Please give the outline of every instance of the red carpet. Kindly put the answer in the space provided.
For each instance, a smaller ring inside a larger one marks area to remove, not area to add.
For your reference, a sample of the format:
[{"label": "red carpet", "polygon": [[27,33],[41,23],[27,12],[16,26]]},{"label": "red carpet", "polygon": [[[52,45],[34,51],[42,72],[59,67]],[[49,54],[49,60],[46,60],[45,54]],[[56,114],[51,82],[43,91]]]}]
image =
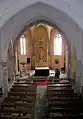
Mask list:
[{"label": "red carpet", "polygon": [[36,83],[38,84],[36,85],[44,85],[44,86],[49,84],[51,82],[47,81],[41,81]]}]

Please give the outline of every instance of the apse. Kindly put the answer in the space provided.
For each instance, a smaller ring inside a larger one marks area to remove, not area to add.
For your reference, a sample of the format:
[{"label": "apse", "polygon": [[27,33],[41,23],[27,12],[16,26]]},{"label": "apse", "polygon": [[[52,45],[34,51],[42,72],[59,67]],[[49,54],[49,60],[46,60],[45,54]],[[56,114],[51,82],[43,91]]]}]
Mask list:
[{"label": "apse", "polygon": [[[27,72],[30,71],[40,68],[46,69],[45,68],[49,69],[49,73],[51,69],[52,70],[54,71],[57,67],[58,69],[59,67],[60,71],[64,70],[64,73],[68,74],[68,66],[69,58],[68,60],[69,53],[68,44],[66,43],[66,39],[62,34],[57,28],[52,26],[45,23],[36,23],[36,24],[26,28],[25,31],[22,32],[20,36],[17,40],[14,45],[15,49],[14,51],[15,57],[15,68],[16,74],[18,74],[20,73],[24,75],[27,75]],[[56,64],[56,59],[59,62],[57,63]],[[50,74],[51,73],[47,74],[50,75]]]}]

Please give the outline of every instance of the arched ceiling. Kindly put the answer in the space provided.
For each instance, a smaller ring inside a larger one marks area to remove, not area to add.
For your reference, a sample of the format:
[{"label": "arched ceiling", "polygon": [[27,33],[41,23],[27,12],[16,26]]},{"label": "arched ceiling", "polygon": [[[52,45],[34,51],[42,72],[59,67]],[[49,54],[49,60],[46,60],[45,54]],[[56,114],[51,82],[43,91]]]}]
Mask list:
[{"label": "arched ceiling", "polygon": [[40,1],[52,6],[52,7],[56,7],[54,8],[58,9],[67,14],[73,19],[74,19],[79,26],[83,29],[83,21],[82,23],[83,15],[83,11],[82,13],[83,9],[83,0],[0,0],[0,27],[2,27],[4,23],[18,12],[23,9],[29,5],[31,5],[35,3]]},{"label": "arched ceiling", "polygon": [[[78,54],[78,58],[82,57],[80,56],[82,55],[78,52],[81,52],[81,47],[82,35],[82,31],[80,28],[80,27],[83,28],[83,23],[82,23],[78,20],[83,17],[78,17],[77,11],[73,7],[69,7],[72,6],[66,2],[68,1],[54,0],[41,0],[41,3],[40,0],[3,0],[0,5],[1,6],[0,17],[0,28],[1,46],[1,50],[4,51],[0,54],[2,54],[2,58],[1,60],[7,59],[5,58],[7,54],[6,55],[7,48],[8,50],[10,40],[12,39],[13,43],[20,32],[21,32],[24,27],[25,26],[30,24],[36,21],[40,20],[44,20],[57,26],[62,30],[64,35],[65,34],[68,41],[73,44],[75,45],[77,54]],[[79,24],[79,28],[78,26]]]},{"label": "arched ceiling", "polygon": [[[77,62],[77,66],[78,65],[76,77],[78,90],[80,90],[80,85],[82,77],[79,80],[80,68],[82,66],[80,66],[83,61],[83,0],[0,0],[0,57],[0,61],[6,62],[7,60],[7,52],[8,46],[12,38],[13,42],[14,41],[19,33],[24,27],[25,26],[30,24],[31,23],[41,19],[49,22],[54,24],[55,25],[59,26],[59,27],[63,32],[66,36],[68,40],[72,45],[73,43],[76,49]],[[70,70],[71,72],[71,69]]]}]

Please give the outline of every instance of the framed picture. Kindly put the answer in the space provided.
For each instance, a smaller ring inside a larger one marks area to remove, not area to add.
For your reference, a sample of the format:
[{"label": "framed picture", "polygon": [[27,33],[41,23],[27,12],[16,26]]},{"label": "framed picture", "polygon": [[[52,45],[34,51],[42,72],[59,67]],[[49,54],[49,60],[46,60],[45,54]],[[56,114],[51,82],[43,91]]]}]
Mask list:
[{"label": "framed picture", "polygon": [[59,60],[57,59],[55,59],[55,63],[58,64],[59,64]]}]

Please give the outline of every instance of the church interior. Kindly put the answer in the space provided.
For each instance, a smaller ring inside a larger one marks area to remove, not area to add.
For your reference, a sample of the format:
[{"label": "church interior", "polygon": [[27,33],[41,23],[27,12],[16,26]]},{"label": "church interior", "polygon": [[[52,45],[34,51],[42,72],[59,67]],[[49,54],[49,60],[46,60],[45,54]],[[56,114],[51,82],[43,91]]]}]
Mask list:
[{"label": "church interior", "polygon": [[[57,68],[62,69],[60,68],[65,68],[65,73],[68,73],[68,50],[67,45],[64,38],[57,30],[57,29],[52,27],[48,25],[43,23],[40,23],[35,25],[30,27],[31,28],[26,28],[26,30],[22,33],[21,37],[17,40],[16,41],[15,45],[14,43],[15,50],[14,54],[15,58],[15,70],[17,75],[19,73],[19,69],[22,73],[24,69],[25,71],[26,74],[29,70],[35,70],[35,68],[40,67],[47,67],[51,70],[55,70]],[[10,45],[8,54],[9,58],[8,61],[11,61],[9,60],[11,56],[10,57],[11,51],[11,43]],[[54,63],[56,62],[54,61],[59,60],[59,64]],[[9,72],[10,74],[10,70],[11,70],[10,68]],[[59,42],[58,40],[59,38]]]},{"label": "church interior", "polygon": [[[8,10],[4,12],[2,7],[0,13],[4,13],[0,18],[0,58],[0,119],[78,119],[76,118],[83,119],[83,75],[82,70],[83,72],[83,56],[82,58],[83,50],[83,37],[82,24],[80,25],[76,20],[73,14],[75,11],[69,13],[70,8],[67,4],[71,6],[69,2],[62,1],[63,9],[65,10],[61,10],[60,4],[59,0],[45,2],[45,0],[39,1],[35,0],[33,3],[33,0],[29,1],[24,0],[24,4],[21,0],[18,2],[11,0],[12,8],[6,5],[8,5],[5,1],[0,4],[4,5],[4,10]],[[77,15],[78,10],[79,9],[75,9]],[[15,11],[15,6],[16,8],[17,11]],[[9,4],[11,3],[7,0]],[[71,15],[68,14],[71,13]]]}]

